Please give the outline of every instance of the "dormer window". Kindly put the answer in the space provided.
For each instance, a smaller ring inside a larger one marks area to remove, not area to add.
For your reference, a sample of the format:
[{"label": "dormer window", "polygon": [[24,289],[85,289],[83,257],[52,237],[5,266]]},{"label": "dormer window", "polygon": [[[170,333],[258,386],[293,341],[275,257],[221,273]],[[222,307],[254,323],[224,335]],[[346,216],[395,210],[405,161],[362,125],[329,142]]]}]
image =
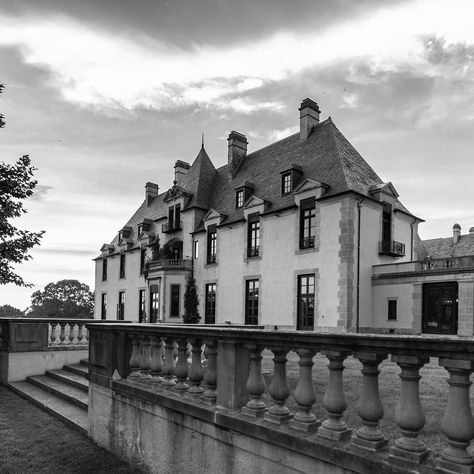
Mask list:
[{"label": "dormer window", "polygon": [[291,168],[281,171],[281,195],[284,196],[291,194],[298,183],[302,175],[302,170],[300,166],[293,164],[292,163]]},{"label": "dormer window", "polygon": [[282,174],[281,183],[281,191],[282,195],[287,195],[291,193],[292,191],[292,176],[291,172],[286,172],[288,173]]},{"label": "dormer window", "polygon": [[143,232],[143,224],[138,224],[138,227],[137,231],[139,237]]},{"label": "dormer window", "polygon": [[242,208],[244,203],[244,191],[245,190],[241,189],[236,192],[236,208]]}]

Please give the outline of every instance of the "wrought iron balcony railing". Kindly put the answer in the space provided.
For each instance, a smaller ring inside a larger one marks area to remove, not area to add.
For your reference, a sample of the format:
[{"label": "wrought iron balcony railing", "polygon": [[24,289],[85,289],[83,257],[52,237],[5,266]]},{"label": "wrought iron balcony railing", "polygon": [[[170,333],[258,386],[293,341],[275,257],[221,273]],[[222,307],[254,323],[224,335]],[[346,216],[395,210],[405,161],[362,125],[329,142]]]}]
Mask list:
[{"label": "wrought iron balcony railing", "polygon": [[392,256],[395,257],[401,257],[405,256],[405,244],[395,241],[381,241],[379,244],[379,254]]},{"label": "wrought iron balcony railing", "polygon": [[217,261],[216,254],[212,254],[207,256],[207,264],[215,264]]},{"label": "wrought iron balcony railing", "polygon": [[182,230],[182,221],[172,221],[174,222],[170,222],[162,224],[162,232],[165,233],[169,233],[177,231]]},{"label": "wrought iron balcony railing", "polygon": [[260,254],[259,246],[255,246],[253,247],[248,247],[247,254],[248,257],[250,258],[254,257],[258,257]]},{"label": "wrought iron balcony railing", "polygon": [[313,248],[315,247],[315,238],[314,236],[310,236],[308,237],[304,237],[300,239],[300,249],[304,249]]}]

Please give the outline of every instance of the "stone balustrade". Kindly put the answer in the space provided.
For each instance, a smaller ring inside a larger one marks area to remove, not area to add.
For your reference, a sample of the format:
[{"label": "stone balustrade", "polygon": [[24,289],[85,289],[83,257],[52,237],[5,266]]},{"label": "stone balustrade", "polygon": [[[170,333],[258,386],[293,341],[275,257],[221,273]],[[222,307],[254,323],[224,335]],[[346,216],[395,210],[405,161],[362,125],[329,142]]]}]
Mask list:
[{"label": "stone balustrade", "polygon": [[57,320],[48,320],[48,324],[49,346],[58,347],[79,345],[77,346],[88,346],[88,332],[86,326],[86,322],[91,322],[88,320],[67,320],[59,319]]},{"label": "stone balustrade", "polygon": [[[304,439],[309,434],[313,443],[330,443],[339,450],[362,453],[374,462],[380,461],[381,472],[398,472],[386,466],[406,466],[419,472],[474,472],[474,458],[468,448],[474,436],[474,422],[470,405],[470,376],[474,369],[474,341],[452,337],[434,337],[348,334],[344,335],[180,325],[96,325],[89,325],[91,336],[90,342],[91,382],[133,393],[133,387],[160,393],[165,397],[180,399],[186,397],[203,406],[242,414],[239,418],[284,432],[295,439]],[[440,366],[446,369],[448,393],[443,416],[439,428],[445,440],[444,450],[433,452],[421,436],[426,421],[419,389],[420,371],[431,358],[436,358]],[[384,410],[379,391],[379,375],[383,361],[388,359],[399,367],[397,382],[400,389],[394,419],[397,435],[391,438],[381,427]],[[344,416],[348,403],[344,387],[344,363],[349,356],[361,363],[360,384],[357,411],[360,421],[356,428],[348,426]],[[313,364],[318,353],[317,361],[327,360],[327,367],[316,367],[317,370],[328,370],[324,396],[317,400],[313,384]],[[287,377],[287,360],[290,350],[298,357],[299,373],[295,389],[291,394]],[[265,349],[271,352],[273,369],[267,381],[262,372],[262,353]],[[314,414],[322,409],[325,414],[320,420]]]}]

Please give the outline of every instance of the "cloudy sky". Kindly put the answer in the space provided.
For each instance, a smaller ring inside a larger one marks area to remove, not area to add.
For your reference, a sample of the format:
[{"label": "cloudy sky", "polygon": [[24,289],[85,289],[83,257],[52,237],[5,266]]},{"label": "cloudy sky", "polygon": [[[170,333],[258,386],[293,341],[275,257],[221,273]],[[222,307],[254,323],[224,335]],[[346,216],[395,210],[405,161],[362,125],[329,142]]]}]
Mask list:
[{"label": "cloudy sky", "polygon": [[[474,2],[470,0],[237,0],[1,0],[0,5],[0,82],[7,86],[0,98],[0,111],[6,116],[7,126],[0,131],[0,160],[11,163],[24,153],[32,157],[39,183],[35,196],[26,203],[29,213],[16,224],[30,230],[47,230],[41,246],[32,252],[34,259],[18,268],[24,278],[41,289],[47,282],[74,277],[93,286],[93,258],[103,243],[110,241],[143,199],[145,181],[157,182],[163,191],[172,185],[174,160],[192,161],[198,152],[203,131],[207,150],[216,167],[226,163],[227,133],[233,129],[246,133],[252,151],[298,130],[298,104],[307,96],[319,102],[323,119],[329,116],[383,179],[392,181],[406,207],[428,221],[419,228],[422,239],[450,235],[453,222],[459,222],[465,233],[474,223],[474,27]],[[0,287],[0,304],[28,307],[32,290],[5,286]]]}]

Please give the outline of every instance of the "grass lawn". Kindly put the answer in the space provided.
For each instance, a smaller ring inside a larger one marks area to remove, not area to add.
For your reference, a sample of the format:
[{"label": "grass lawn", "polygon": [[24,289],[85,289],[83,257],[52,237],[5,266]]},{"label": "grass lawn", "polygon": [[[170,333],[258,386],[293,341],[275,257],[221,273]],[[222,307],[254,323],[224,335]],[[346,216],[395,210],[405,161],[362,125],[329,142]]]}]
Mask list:
[{"label": "grass lawn", "polygon": [[44,474],[95,473],[126,474],[139,474],[140,471],[132,469],[128,465],[95,444],[85,436],[40,409],[4,387],[0,386],[0,474]]},{"label": "grass lawn", "polygon": [[[448,374],[446,370],[434,364],[426,364],[420,372],[422,377],[420,381],[420,397],[426,418],[426,424],[422,432],[421,437],[436,456],[446,445],[445,438],[441,431],[440,424],[447,401],[448,387],[447,380]],[[380,365],[379,386],[380,394],[384,409],[384,416],[381,422],[381,429],[388,439],[394,439],[400,436],[397,426],[394,420],[394,410],[399,398],[400,388],[399,367],[394,363],[385,361]],[[362,364],[356,359],[349,357],[344,361],[345,369],[343,373],[344,387],[348,407],[344,414],[344,418],[349,427],[355,431],[362,424],[357,412],[357,405],[362,389],[362,375],[360,371]],[[314,358],[313,377],[313,384],[316,394],[316,401],[313,407],[313,412],[319,420],[324,420],[326,415],[322,402],[328,379],[327,359],[319,354]],[[292,394],[296,386],[299,375],[298,356],[291,351],[288,355],[287,372],[288,385]],[[265,350],[262,365],[264,371],[273,372],[273,365],[271,352]],[[288,404],[291,411],[297,408],[291,393]],[[265,375],[267,386],[271,380],[271,375]],[[267,405],[272,404],[267,393]]]}]

